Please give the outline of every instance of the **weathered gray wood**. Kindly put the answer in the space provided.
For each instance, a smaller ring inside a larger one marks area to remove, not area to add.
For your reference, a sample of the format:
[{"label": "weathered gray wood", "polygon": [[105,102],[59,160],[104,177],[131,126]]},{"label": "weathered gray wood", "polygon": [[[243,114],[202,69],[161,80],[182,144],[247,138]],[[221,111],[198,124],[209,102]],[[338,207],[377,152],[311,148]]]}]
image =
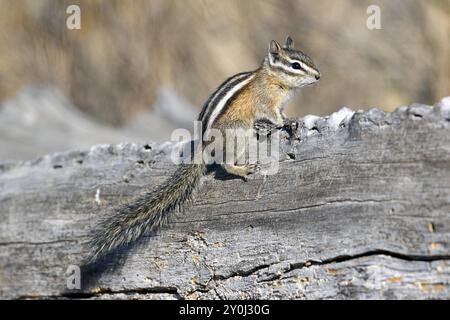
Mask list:
[{"label": "weathered gray wood", "polygon": [[66,289],[66,270],[70,264],[79,264],[87,249],[83,245],[96,222],[120,203],[131,201],[137,194],[162,182],[175,169],[166,156],[172,144],[144,146],[131,144],[95,146],[90,151],[50,155],[30,162],[3,164],[0,169],[0,295],[4,298],[148,298],[152,299],[259,298],[343,299],[378,298],[450,298],[450,104],[441,103],[439,107],[416,105],[400,108],[390,115],[376,109],[353,115],[345,110],[326,119],[306,116],[293,138],[284,133],[282,147],[284,156],[279,173],[265,179],[258,175],[247,182],[237,179],[225,179],[221,173],[208,175],[192,207],[173,218],[170,224],[153,237],[148,237],[128,251],[123,250],[105,263],[116,267],[99,275],[96,287],[79,291]]}]

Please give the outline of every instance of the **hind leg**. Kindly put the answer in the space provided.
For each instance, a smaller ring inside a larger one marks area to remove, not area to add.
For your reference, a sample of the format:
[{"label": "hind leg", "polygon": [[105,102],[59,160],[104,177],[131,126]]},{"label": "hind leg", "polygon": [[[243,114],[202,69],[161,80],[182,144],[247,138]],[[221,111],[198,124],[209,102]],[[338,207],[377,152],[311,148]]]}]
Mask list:
[{"label": "hind leg", "polygon": [[229,173],[240,177],[245,178],[249,175],[254,173],[259,170],[259,164],[255,163],[248,163],[245,158],[246,150],[243,146],[235,153],[237,153],[236,162],[226,163],[222,164],[223,169]]},{"label": "hind leg", "polygon": [[245,178],[249,175],[254,173],[258,171],[259,167],[257,164],[254,164],[236,165],[225,164],[221,166],[229,173],[233,175],[239,176],[243,178]]}]

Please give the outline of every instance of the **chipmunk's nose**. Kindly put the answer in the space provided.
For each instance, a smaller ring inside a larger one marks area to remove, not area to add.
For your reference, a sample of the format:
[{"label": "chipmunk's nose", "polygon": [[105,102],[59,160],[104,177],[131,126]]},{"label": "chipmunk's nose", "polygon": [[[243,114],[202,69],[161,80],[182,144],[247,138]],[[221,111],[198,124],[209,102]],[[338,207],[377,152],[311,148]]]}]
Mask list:
[{"label": "chipmunk's nose", "polygon": [[315,74],[315,79],[318,80],[319,80],[321,76],[319,72],[316,76]]}]

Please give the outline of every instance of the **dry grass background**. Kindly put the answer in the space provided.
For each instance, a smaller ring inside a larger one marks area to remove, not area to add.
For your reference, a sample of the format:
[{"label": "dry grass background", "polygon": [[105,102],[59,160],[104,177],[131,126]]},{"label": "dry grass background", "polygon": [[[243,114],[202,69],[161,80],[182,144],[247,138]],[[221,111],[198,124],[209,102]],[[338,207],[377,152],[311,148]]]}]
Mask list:
[{"label": "dry grass background", "polygon": [[[345,105],[356,109],[376,106],[387,110],[413,102],[433,103],[450,93],[450,0],[388,0],[384,1],[346,0],[220,1],[200,0],[0,0],[0,102],[12,96],[26,84],[53,84],[63,91],[77,107],[105,123],[120,125],[152,105],[159,88],[173,88],[199,108],[212,90],[227,77],[235,73],[256,68],[265,54],[271,38],[282,41],[288,33],[293,36],[298,47],[311,55],[323,74],[319,85],[303,89],[288,110],[291,115],[327,114]],[[82,29],[78,31],[66,29],[66,6],[77,3],[81,8]],[[382,10],[382,30],[371,31],[366,28],[367,8],[371,4],[379,4]]]}]

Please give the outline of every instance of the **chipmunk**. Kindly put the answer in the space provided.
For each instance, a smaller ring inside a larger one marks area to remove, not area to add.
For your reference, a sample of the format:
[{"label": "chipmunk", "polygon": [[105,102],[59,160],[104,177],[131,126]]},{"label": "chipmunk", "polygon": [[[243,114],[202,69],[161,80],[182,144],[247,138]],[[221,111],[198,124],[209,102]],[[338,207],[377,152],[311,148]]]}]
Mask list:
[{"label": "chipmunk", "polygon": [[[285,121],[284,108],[296,89],[317,82],[320,78],[320,73],[310,58],[302,52],[294,49],[294,43],[291,37],[287,37],[286,44],[282,47],[278,42],[271,40],[268,53],[259,68],[251,72],[240,73],[229,78],[215,90],[204,105],[198,119],[202,122],[203,136],[208,129],[217,129],[223,131],[229,129],[252,129],[257,121],[261,120],[281,129]],[[202,160],[200,163],[182,164],[168,180],[153,191],[145,193],[133,202],[120,209],[110,218],[101,222],[89,244],[91,251],[89,261],[94,261],[115,249],[133,242],[143,235],[160,227],[167,219],[168,214],[180,208],[192,199],[193,193],[206,171],[206,165]],[[258,170],[254,164],[245,164],[241,165],[225,163],[223,167],[228,173],[244,178]],[[246,150],[237,150],[238,156],[242,154]]]}]

